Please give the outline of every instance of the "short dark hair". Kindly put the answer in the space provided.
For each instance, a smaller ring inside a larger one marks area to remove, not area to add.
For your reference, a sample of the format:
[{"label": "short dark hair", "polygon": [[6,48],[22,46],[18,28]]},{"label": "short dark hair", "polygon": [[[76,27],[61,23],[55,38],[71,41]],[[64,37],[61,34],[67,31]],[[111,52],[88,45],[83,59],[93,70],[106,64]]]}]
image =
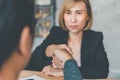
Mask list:
[{"label": "short dark hair", "polygon": [[19,42],[20,36],[22,31],[25,26],[29,26],[29,27],[31,31],[31,35],[35,34],[34,33],[34,23],[35,25],[34,20],[35,22],[34,17],[34,0],[0,0],[0,68],[2,65],[8,58],[11,54],[13,50],[14,51],[17,47]]}]

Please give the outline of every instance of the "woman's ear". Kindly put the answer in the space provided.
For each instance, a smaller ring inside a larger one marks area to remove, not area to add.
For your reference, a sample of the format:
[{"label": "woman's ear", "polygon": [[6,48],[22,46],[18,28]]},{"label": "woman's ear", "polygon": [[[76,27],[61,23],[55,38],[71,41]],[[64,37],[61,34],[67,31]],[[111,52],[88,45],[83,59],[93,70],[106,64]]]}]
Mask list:
[{"label": "woman's ear", "polygon": [[32,45],[32,41],[30,33],[30,28],[27,26],[26,25],[22,31],[19,44],[19,47],[18,47],[21,55],[25,55],[23,56],[30,54],[31,49]]}]

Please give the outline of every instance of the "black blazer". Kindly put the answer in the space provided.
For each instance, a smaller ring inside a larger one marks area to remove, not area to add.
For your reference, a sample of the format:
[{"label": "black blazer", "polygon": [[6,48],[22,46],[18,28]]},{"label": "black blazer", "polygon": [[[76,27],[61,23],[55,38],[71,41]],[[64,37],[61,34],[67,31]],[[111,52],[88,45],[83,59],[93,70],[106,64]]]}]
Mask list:
[{"label": "black blazer", "polygon": [[[90,30],[86,30],[88,31],[84,31],[83,34],[81,50],[81,67],[79,68],[81,72],[83,77],[86,78],[92,79],[95,78],[95,79],[100,78],[107,78],[109,71],[109,64],[106,52],[105,51],[103,44],[103,36],[101,32],[97,32]],[[26,68],[26,69],[35,70],[42,70],[43,67],[47,65],[51,64],[51,62],[52,58],[49,58],[45,56],[45,50],[48,45],[53,44],[67,44],[68,38],[68,32],[63,30],[59,27],[54,26],[51,30],[51,32],[48,36],[43,42],[40,46],[37,47],[33,53],[32,57],[27,67]]]}]

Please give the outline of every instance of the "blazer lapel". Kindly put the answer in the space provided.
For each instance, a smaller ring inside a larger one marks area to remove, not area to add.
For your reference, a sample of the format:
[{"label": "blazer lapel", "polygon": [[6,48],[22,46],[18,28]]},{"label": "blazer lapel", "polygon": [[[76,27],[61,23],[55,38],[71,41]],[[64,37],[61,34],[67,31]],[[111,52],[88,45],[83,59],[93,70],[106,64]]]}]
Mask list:
[{"label": "blazer lapel", "polygon": [[81,68],[82,66],[86,66],[87,63],[88,65],[89,59],[88,60],[89,56],[88,56],[90,51],[89,48],[90,50],[89,44],[90,46],[89,40],[89,36],[88,29],[87,31],[83,31],[83,35],[81,49]]}]

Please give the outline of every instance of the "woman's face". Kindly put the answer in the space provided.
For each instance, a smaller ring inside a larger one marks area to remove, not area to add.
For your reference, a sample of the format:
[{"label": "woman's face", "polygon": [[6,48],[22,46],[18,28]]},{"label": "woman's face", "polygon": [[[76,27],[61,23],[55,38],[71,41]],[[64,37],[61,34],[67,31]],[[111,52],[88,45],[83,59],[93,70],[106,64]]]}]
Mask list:
[{"label": "woman's face", "polygon": [[64,13],[64,18],[65,24],[69,31],[73,33],[78,33],[82,31],[86,23],[86,20],[88,20],[88,18],[86,6],[84,2],[81,1],[79,2],[74,3],[73,7],[72,7]]}]

